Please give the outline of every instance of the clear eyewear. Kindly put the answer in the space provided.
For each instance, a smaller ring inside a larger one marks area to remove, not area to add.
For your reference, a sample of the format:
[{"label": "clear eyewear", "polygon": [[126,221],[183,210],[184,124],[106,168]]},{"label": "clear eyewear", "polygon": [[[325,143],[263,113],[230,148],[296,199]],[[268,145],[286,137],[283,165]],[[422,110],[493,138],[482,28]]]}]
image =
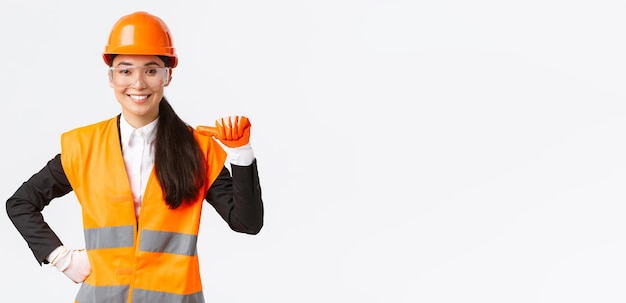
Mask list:
[{"label": "clear eyewear", "polygon": [[164,86],[168,83],[170,71],[168,67],[154,66],[118,66],[118,67],[109,67],[109,80],[117,87],[130,87],[136,84],[140,77],[142,83],[146,86],[155,88]]}]

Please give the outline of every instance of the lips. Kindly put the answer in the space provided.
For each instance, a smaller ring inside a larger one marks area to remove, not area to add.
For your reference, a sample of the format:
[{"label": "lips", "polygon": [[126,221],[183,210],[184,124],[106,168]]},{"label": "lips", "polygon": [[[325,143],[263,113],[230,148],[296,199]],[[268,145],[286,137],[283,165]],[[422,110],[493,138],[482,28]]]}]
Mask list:
[{"label": "lips", "polygon": [[142,103],[146,100],[147,100],[150,95],[126,95],[129,96],[132,101],[136,103]]}]

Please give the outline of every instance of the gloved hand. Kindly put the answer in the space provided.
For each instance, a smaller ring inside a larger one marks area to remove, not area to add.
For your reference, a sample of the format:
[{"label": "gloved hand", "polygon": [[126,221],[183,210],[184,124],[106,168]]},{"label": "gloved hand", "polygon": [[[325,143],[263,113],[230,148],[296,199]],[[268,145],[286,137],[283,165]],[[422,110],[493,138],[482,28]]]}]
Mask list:
[{"label": "gloved hand", "polygon": [[214,136],[227,147],[234,148],[241,147],[249,143],[251,125],[248,118],[244,116],[234,116],[234,122],[231,116],[229,116],[226,122],[223,117],[221,120],[216,120],[215,127],[203,126],[198,126],[197,129],[200,133],[207,135]]},{"label": "gloved hand", "polygon": [[91,266],[85,249],[76,249],[70,250],[62,246],[62,249],[55,258],[51,262],[58,270],[62,272],[75,283],[82,283],[91,273]]}]

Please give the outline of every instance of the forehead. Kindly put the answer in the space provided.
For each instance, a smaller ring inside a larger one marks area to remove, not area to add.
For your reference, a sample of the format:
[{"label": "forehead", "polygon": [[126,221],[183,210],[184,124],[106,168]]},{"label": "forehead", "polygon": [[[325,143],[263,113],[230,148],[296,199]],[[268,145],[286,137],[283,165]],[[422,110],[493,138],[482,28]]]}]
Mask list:
[{"label": "forehead", "polygon": [[117,55],[112,62],[112,66],[116,66],[120,64],[127,65],[141,66],[153,64],[157,64],[160,66],[164,66],[164,62],[158,56],[152,55]]}]

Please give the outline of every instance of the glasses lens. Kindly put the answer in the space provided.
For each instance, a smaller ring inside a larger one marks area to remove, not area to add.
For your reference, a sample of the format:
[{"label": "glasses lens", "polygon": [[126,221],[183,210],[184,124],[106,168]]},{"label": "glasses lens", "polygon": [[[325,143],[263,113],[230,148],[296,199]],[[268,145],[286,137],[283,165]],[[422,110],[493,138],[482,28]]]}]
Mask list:
[{"label": "glasses lens", "polygon": [[115,86],[120,87],[129,87],[138,83],[150,87],[159,87],[163,86],[167,83],[169,75],[169,69],[165,67],[153,66],[122,66],[118,67],[113,67],[109,68],[110,79]]}]

